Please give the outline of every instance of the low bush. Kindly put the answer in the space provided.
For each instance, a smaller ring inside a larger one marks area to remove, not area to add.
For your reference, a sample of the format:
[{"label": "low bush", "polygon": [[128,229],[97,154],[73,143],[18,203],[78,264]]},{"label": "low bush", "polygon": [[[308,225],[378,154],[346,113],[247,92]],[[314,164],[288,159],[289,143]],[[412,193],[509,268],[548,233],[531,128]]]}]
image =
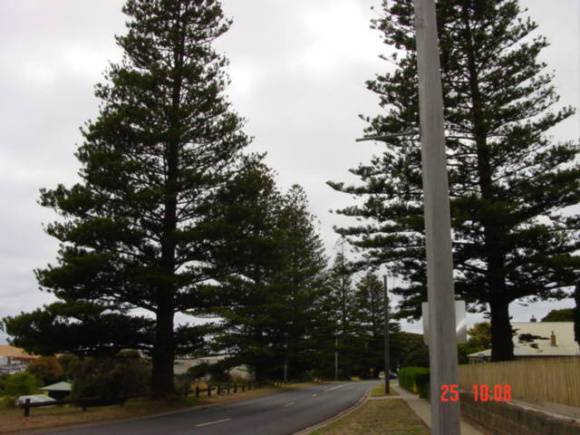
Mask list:
[{"label": "low bush", "polygon": [[53,357],[41,357],[31,362],[26,371],[33,375],[44,385],[52,384],[63,380],[64,371],[60,363],[56,357],[52,356]]},{"label": "low bush", "polygon": [[84,358],[76,369],[73,381],[72,398],[102,398],[113,399],[148,393],[151,377],[151,368],[148,362],[136,355],[126,353],[112,358]]},{"label": "low bush", "polygon": [[2,394],[8,396],[13,396],[30,395],[36,393],[38,389],[38,381],[35,376],[29,373],[23,372],[10,375],[3,379],[3,389]]},{"label": "low bush", "polygon": [[4,397],[0,397],[0,409],[11,409],[16,407],[16,397],[5,396]]},{"label": "low bush", "polygon": [[421,367],[406,367],[401,369],[400,369],[398,373],[399,385],[406,390],[419,395],[423,398],[427,398],[429,393],[429,369]]}]

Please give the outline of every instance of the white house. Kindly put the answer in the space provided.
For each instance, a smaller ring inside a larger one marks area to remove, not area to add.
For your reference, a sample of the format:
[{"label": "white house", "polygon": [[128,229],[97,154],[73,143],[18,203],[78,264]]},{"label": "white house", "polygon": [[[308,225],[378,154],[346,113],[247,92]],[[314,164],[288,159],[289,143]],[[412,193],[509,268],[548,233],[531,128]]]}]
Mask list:
[{"label": "white house", "polygon": [[[580,356],[580,346],[575,342],[574,335],[574,326],[573,322],[514,322],[511,327],[515,332],[513,336],[514,354],[515,358],[560,357]],[[489,360],[491,356],[491,348],[483,351],[470,354],[467,356],[472,362]]]}]

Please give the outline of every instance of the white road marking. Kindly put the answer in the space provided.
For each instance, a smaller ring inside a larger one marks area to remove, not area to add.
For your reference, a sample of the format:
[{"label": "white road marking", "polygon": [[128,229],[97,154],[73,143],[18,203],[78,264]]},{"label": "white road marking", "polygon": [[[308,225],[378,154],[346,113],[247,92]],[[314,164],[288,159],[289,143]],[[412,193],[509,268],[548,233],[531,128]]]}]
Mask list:
[{"label": "white road marking", "polygon": [[325,390],[324,392],[327,392],[335,390],[343,387],[347,385],[345,384],[341,384],[343,385],[340,385],[333,387],[330,388]]},{"label": "white road marking", "polygon": [[296,403],[294,402],[290,402],[286,404],[285,403],[284,407],[288,407],[293,405]]},{"label": "white road marking", "polygon": [[317,397],[317,396],[316,392],[315,394],[312,394],[312,397]]},{"label": "white road marking", "polygon": [[207,426],[221,423],[226,422],[231,420],[231,418],[228,418],[220,420],[199,424],[196,425],[196,427],[203,427]]}]

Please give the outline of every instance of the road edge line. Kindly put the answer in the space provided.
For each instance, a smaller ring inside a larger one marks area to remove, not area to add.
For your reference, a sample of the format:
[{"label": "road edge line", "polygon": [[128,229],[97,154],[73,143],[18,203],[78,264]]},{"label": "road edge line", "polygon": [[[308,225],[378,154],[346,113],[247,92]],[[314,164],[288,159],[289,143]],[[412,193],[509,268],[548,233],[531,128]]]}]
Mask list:
[{"label": "road edge line", "polygon": [[371,385],[367,390],[363,396],[352,406],[342,411],[338,414],[315,425],[313,425],[292,434],[293,435],[307,435],[314,431],[321,429],[342,418],[347,416],[361,407],[366,404],[370,396],[373,387]]}]

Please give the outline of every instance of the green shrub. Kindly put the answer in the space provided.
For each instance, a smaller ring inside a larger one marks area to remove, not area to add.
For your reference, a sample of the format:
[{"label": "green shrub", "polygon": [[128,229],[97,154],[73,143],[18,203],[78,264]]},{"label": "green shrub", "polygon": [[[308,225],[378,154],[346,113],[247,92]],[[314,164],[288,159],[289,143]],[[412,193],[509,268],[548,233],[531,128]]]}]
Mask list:
[{"label": "green shrub", "polygon": [[81,359],[77,356],[73,354],[69,353],[64,353],[66,354],[62,354],[58,357],[58,361],[61,366],[63,370],[63,377],[68,380],[72,380],[75,376],[76,373],[79,369],[81,363]]},{"label": "green shrub", "polygon": [[132,395],[148,394],[151,377],[151,369],[149,363],[138,356],[131,354],[121,354],[113,358],[86,358],[81,361],[74,374],[72,398],[105,398],[110,399],[121,398]]},{"label": "green shrub", "polygon": [[16,398],[14,397],[6,396],[4,397],[0,397],[0,409],[11,409],[16,407]]},{"label": "green shrub", "polygon": [[429,372],[425,373],[421,373],[416,375],[415,382],[417,392],[421,398],[428,399],[430,395],[430,376]]},{"label": "green shrub", "polygon": [[207,376],[209,377],[210,373],[210,366],[208,363],[204,362],[195,366],[191,367],[187,370],[187,374],[191,380],[196,380],[204,378]]},{"label": "green shrub", "polygon": [[48,357],[44,356],[32,361],[26,371],[33,375],[44,385],[52,384],[57,382],[63,380],[63,368],[56,357]]},{"label": "green shrub", "polygon": [[9,396],[13,396],[30,395],[36,393],[38,389],[38,381],[35,376],[31,374],[26,372],[18,373],[8,376],[3,382],[3,394]]},{"label": "green shrub", "polygon": [[429,385],[429,369],[422,367],[406,367],[401,369],[400,369],[398,373],[399,385],[406,390],[419,395],[424,398],[428,397]]},{"label": "green shrub", "polygon": [[423,345],[414,350],[408,354],[401,364],[401,367],[405,368],[408,367],[420,367],[429,368],[429,354],[428,347]]},{"label": "green shrub", "polygon": [[0,396],[4,395],[5,386],[6,382],[10,375],[6,374],[2,374],[1,376],[0,374]]}]

